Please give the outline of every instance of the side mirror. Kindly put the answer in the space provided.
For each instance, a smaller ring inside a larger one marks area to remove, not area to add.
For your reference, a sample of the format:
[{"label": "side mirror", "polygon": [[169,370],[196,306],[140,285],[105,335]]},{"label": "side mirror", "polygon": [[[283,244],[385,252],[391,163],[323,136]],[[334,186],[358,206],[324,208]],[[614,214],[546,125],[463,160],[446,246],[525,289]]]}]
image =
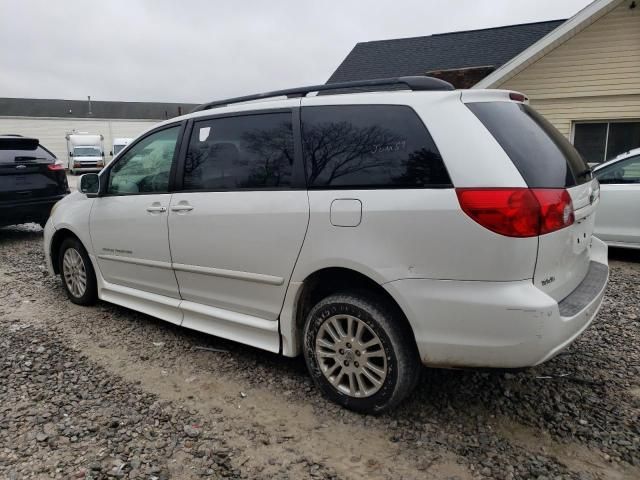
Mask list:
[{"label": "side mirror", "polygon": [[111,156],[115,155],[113,153],[113,151],[110,151],[109,155]]},{"label": "side mirror", "polygon": [[81,175],[79,182],[79,191],[85,194],[89,197],[97,197],[100,190],[100,178],[98,174],[92,173]]},{"label": "side mirror", "polygon": [[73,157],[73,153],[71,152],[69,152],[69,156],[72,157]]}]

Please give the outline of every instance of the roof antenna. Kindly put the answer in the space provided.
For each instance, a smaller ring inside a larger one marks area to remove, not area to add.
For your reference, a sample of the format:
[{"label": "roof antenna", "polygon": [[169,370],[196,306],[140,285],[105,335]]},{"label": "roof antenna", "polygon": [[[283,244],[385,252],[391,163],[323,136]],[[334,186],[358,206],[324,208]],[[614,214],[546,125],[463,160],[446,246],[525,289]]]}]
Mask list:
[{"label": "roof antenna", "polygon": [[89,95],[88,97],[88,115],[92,115],[91,101],[91,97]]}]

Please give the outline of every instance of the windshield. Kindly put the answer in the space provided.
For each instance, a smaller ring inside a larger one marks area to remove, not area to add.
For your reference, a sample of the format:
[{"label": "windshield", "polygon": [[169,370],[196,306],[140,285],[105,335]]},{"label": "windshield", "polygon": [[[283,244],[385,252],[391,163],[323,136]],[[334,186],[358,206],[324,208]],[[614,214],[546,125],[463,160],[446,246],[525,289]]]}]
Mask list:
[{"label": "windshield", "polygon": [[85,146],[81,147],[74,147],[73,155],[77,157],[97,157],[101,156],[101,152],[98,147]]},{"label": "windshield", "polygon": [[122,144],[115,144],[113,148],[113,154],[114,156],[118,154],[121,150],[123,150],[126,145]]}]

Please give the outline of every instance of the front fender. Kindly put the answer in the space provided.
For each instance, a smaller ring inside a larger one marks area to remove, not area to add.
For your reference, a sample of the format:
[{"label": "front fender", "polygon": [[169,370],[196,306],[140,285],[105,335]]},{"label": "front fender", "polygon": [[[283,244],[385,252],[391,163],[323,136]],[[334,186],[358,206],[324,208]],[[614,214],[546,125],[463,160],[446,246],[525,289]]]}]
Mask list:
[{"label": "front fender", "polygon": [[44,243],[45,255],[47,261],[47,265],[50,271],[54,271],[53,259],[55,254],[52,249],[57,243],[60,235],[64,232],[70,232],[79,239],[87,251],[90,257],[93,257],[93,248],[90,235],[89,226],[90,215],[94,200],[78,192],[74,192],[66,197],[57,204],[45,227]]}]

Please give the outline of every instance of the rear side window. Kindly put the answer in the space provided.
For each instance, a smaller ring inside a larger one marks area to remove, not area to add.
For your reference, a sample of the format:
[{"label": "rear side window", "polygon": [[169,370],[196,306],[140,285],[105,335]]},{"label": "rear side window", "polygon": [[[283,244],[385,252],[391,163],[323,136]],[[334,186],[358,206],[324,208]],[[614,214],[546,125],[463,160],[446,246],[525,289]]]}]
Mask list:
[{"label": "rear side window", "polygon": [[473,112],[495,138],[511,159],[530,188],[563,188],[585,183],[591,179],[590,169],[576,150],[562,134],[545,119],[528,105],[512,102],[480,102],[467,104],[468,108]]},{"label": "rear side window", "polygon": [[411,108],[404,106],[374,105],[351,105],[347,106],[322,106],[302,107],[303,150],[308,184],[309,188],[400,188],[451,187],[451,182],[438,149],[423,123]]},{"label": "rear side window", "polygon": [[226,190],[272,188],[286,187],[291,185],[292,169],[294,155],[291,113],[269,113],[212,119],[195,122],[192,132],[186,157],[183,189],[188,190]]}]

